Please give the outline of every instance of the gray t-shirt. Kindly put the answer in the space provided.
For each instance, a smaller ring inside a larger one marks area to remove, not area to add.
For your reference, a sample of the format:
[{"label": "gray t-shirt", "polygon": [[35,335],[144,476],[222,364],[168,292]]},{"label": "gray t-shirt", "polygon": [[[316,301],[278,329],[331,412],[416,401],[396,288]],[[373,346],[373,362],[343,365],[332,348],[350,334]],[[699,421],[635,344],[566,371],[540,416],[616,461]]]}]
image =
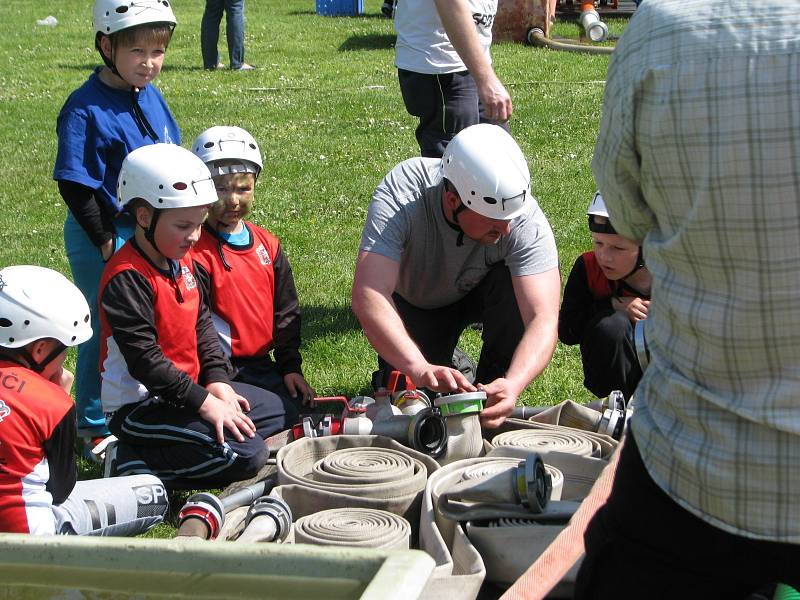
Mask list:
[{"label": "gray t-shirt", "polygon": [[396,166],[377,187],[370,204],[360,246],[361,250],[378,254],[400,263],[396,292],[413,305],[426,309],[442,307],[453,303],[462,298],[482,280],[493,265],[505,262],[513,277],[540,273],[558,266],[558,260],[554,237],[548,221],[534,200],[529,211],[513,220],[510,236],[502,236],[496,245],[485,246],[465,237],[462,246],[457,246],[458,233],[445,221],[442,205],[443,182],[439,159],[417,157],[405,161]]}]

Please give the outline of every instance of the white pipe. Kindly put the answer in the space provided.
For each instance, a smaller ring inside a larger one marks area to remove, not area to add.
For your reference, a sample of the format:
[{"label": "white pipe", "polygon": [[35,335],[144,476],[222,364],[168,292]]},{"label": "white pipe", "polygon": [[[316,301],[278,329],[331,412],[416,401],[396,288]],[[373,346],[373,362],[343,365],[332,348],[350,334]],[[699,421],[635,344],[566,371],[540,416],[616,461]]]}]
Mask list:
[{"label": "white pipe", "polygon": [[593,42],[604,42],[608,36],[608,26],[600,20],[599,15],[596,10],[592,9],[581,12],[580,21],[585,31],[588,38]]}]

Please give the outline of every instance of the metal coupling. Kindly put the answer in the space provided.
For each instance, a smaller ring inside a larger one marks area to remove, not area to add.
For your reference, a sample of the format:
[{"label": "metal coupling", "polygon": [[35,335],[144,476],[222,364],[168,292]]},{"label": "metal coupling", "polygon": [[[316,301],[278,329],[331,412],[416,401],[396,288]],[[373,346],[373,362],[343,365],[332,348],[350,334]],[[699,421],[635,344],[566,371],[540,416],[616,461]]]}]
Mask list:
[{"label": "metal coupling", "polygon": [[546,472],[544,463],[539,453],[532,453],[515,468],[514,477],[516,484],[515,490],[518,501],[534,513],[539,513],[543,512],[549,500],[552,489],[552,480],[550,474]]},{"label": "metal coupling", "polygon": [[204,539],[216,539],[219,532],[224,521],[225,513],[225,508],[221,500],[216,496],[210,493],[200,492],[192,495],[187,501],[179,513],[178,518],[179,522],[177,535],[182,536],[181,529],[193,519],[198,519],[206,525],[209,534]]}]

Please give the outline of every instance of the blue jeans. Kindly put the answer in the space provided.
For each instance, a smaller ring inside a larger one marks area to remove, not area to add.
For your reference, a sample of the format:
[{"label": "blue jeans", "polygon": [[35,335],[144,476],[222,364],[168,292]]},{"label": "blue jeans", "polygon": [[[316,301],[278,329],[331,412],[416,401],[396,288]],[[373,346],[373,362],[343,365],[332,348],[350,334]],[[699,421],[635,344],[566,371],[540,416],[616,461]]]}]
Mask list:
[{"label": "blue jeans", "polygon": [[[71,269],[75,285],[81,290],[89,305],[91,313],[92,338],[79,346],[75,376],[76,386],[76,405],[79,435],[90,437],[105,435],[107,431],[104,414],[101,407],[100,396],[101,379],[99,369],[100,337],[100,325],[97,299],[100,281],[105,264],[98,248],[91,242],[83,229],[69,211],[64,226],[64,238],[67,256]],[[114,224],[117,230],[115,251],[119,249],[125,241],[133,235],[134,229],[133,221],[126,215],[116,218]]]},{"label": "blue jeans", "polygon": [[231,69],[239,69],[244,61],[244,0],[207,0],[201,23],[201,49],[204,68],[213,70],[219,62],[219,55],[217,46],[219,38],[219,31],[223,10],[226,14],[226,35]]}]

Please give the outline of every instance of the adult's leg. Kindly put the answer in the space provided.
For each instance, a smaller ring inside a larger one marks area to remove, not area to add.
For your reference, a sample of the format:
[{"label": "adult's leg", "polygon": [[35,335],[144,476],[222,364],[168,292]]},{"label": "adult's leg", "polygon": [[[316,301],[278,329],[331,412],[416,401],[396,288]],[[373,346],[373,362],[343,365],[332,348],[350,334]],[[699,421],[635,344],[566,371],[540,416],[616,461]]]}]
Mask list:
[{"label": "adult's leg", "polygon": [[136,476],[78,481],[66,501],[53,508],[56,518],[56,530],[58,534],[96,535],[109,536],[134,536],[145,532],[163,521],[169,508],[167,493],[161,481],[152,475],[134,475]]},{"label": "adult's leg", "polygon": [[[409,335],[418,347],[424,356],[430,363],[449,366],[452,360],[453,352],[462,331],[469,321],[465,319],[458,304],[432,309],[422,309],[409,303],[399,295],[394,293],[393,300],[403,323]],[[387,362],[383,357],[378,356],[378,371],[373,377],[373,387],[387,386],[389,376],[394,367]]]},{"label": "adult's leg", "polygon": [[476,86],[471,76],[466,72],[437,75],[422,74],[398,69],[398,74],[402,96],[408,112],[420,120],[415,134],[423,157],[440,158],[450,140],[462,129],[479,122],[479,104]]},{"label": "adult's leg", "polygon": [[626,399],[631,397],[642,376],[642,372],[637,359],[633,338],[633,326],[624,312],[613,310],[600,314],[587,324],[586,332],[580,346],[584,373],[584,386],[598,397],[607,397],[612,390],[621,390]]},{"label": "adult's leg", "polygon": [[231,69],[237,69],[241,67],[244,62],[244,0],[225,0],[226,24],[226,35]]},{"label": "adult's leg", "polygon": [[233,390],[248,399],[250,406],[249,416],[256,426],[256,435],[239,443],[226,429],[224,444],[216,442],[216,433],[211,425],[190,410],[174,408],[156,398],[151,398],[131,407],[124,407],[115,413],[109,425],[120,441],[113,473],[119,475],[151,473],[157,476],[169,487],[186,487],[184,482],[191,481],[202,487],[224,486],[232,482],[253,477],[265,463],[268,456],[265,439],[286,428],[283,403],[277,395],[257,387],[240,383],[232,383]]},{"label": "adult's leg", "polygon": [[652,481],[642,461],[633,436],[629,431],[622,451],[614,486],[607,502],[590,522],[585,535],[586,553],[578,575],[575,599],[651,598],[656,599],[691,598],[744,598],[767,583],[778,581],[797,582],[797,566],[800,562],[800,546],[755,540],[727,533],[701,520],[678,505]]},{"label": "adult's leg", "polygon": [[483,343],[476,373],[475,382],[487,384],[499,377],[503,377],[507,371],[514,353],[524,332],[524,327],[517,303],[509,270],[504,264],[498,264],[491,268],[482,281],[462,300],[464,318],[469,322],[483,322],[482,337]]},{"label": "adult's leg", "polygon": [[201,22],[201,31],[200,36],[203,65],[205,69],[215,69],[219,61],[218,47],[219,35],[219,29],[225,4],[225,0],[206,0],[205,7]]}]

